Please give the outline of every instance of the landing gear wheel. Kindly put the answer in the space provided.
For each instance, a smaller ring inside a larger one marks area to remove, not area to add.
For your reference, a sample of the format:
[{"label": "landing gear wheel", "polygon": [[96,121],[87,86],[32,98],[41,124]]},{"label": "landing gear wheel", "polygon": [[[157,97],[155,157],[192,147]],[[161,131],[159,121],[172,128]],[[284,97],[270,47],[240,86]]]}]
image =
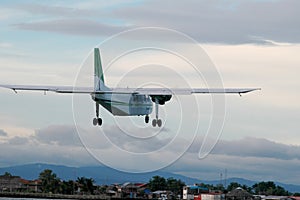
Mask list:
[{"label": "landing gear wheel", "polygon": [[149,116],[147,114],[145,117],[145,123],[149,123]]},{"label": "landing gear wheel", "polygon": [[97,123],[100,127],[102,124],[102,119],[100,118],[97,119]]},{"label": "landing gear wheel", "polygon": [[161,127],[162,123],[162,120],[160,119],[158,119],[157,122],[158,127]]},{"label": "landing gear wheel", "polygon": [[94,118],[93,121],[93,125],[95,126],[99,125],[100,127],[102,124],[102,119],[100,118]]},{"label": "landing gear wheel", "polygon": [[98,123],[98,120],[99,119],[95,118],[93,120],[93,124],[95,127]]},{"label": "landing gear wheel", "polygon": [[156,127],[157,122],[156,119],[153,119],[152,124],[153,127]]}]

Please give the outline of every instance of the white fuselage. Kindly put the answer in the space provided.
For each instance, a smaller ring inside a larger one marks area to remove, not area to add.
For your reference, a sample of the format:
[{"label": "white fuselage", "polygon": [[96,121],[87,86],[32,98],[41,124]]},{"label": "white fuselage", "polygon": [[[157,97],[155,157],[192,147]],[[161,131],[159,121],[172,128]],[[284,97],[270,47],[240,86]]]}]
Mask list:
[{"label": "white fuselage", "polygon": [[114,115],[121,116],[132,116],[143,115],[147,115],[151,114],[153,105],[151,100],[149,96],[145,95],[137,94],[95,94],[93,95],[92,96],[93,100],[97,102]]}]

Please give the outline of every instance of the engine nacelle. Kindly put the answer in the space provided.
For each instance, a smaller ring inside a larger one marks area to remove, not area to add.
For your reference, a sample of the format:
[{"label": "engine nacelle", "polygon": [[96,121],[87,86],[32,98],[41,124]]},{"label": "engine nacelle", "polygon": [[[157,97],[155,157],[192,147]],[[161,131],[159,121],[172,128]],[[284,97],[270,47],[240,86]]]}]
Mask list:
[{"label": "engine nacelle", "polygon": [[159,104],[162,105],[166,104],[164,103],[168,101],[172,98],[172,95],[151,95],[151,99],[155,104],[157,98]]}]

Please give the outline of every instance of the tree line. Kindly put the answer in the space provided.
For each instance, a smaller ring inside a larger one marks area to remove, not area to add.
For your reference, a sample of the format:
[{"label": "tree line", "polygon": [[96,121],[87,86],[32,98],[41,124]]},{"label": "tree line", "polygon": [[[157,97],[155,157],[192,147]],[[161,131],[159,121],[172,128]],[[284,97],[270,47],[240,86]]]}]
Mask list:
[{"label": "tree line", "polygon": [[148,185],[148,186],[151,191],[155,191],[162,190],[162,191],[167,190],[172,192],[175,196],[180,195],[182,195],[182,190],[184,185],[185,187],[185,183],[179,179],[179,180],[172,178],[173,177],[165,179],[164,177],[158,176],[154,176],[149,180]]},{"label": "tree line", "polygon": [[[42,193],[65,194],[79,194],[77,193],[86,194],[95,194],[95,190],[101,193],[105,193],[106,186],[96,186],[94,179],[90,178],[82,177],[78,177],[77,180],[67,180],[69,181],[61,180],[51,169],[46,169],[39,174],[39,178],[41,186],[40,188]],[[239,187],[243,189],[251,194],[256,195],[265,195],[288,196],[300,196],[300,193],[295,193],[293,194],[271,181],[263,182],[256,183],[251,186],[243,185],[236,182],[230,183],[226,188],[221,184],[214,185],[210,184],[200,183],[198,185],[211,191],[220,191],[226,193],[231,191]],[[170,191],[175,195],[182,195],[183,186],[186,186],[185,182],[181,181],[180,179],[170,178],[166,178],[159,176],[154,176],[148,181],[147,188],[152,192],[160,190],[163,191]],[[7,173],[6,174],[11,176],[11,174]]]},{"label": "tree line", "polygon": [[[227,193],[239,187],[243,189],[251,194],[256,195],[268,195],[285,196],[289,196],[293,195],[296,196],[300,196],[300,193],[291,193],[280,186],[271,181],[266,181],[268,182],[261,181],[263,182],[256,183],[251,186],[244,185],[238,184],[240,183],[234,182],[230,183],[226,188],[221,184],[214,185],[210,184],[206,184],[202,183],[198,185],[211,191],[220,191],[224,193]],[[186,184],[180,180],[181,179],[177,180],[173,178],[172,178],[165,179],[164,177],[156,176],[155,176],[149,181],[148,187],[149,187],[151,191],[162,190],[169,190],[171,191],[175,194],[181,194],[183,186]]]},{"label": "tree line", "polygon": [[248,186],[244,184],[243,185],[236,182],[231,182],[226,188],[221,184],[216,185],[216,186],[209,184],[200,184],[200,186],[205,187],[211,190],[219,190],[225,193],[229,192],[239,187],[240,188],[244,189],[244,190],[253,195],[268,195],[285,196],[289,196],[293,195],[296,196],[300,196],[300,193],[294,193],[294,194],[286,190],[282,187],[278,185],[277,185],[272,181],[261,181],[263,182],[256,183],[251,186]]},{"label": "tree line", "polygon": [[94,183],[96,182],[91,178],[81,177],[78,177],[76,181],[71,180],[65,181],[66,180],[61,181],[61,179],[54,173],[50,169],[46,169],[39,174],[39,179],[41,182],[41,191],[44,193],[65,194],[74,194],[75,191],[78,192],[86,194],[94,194],[95,187]]}]

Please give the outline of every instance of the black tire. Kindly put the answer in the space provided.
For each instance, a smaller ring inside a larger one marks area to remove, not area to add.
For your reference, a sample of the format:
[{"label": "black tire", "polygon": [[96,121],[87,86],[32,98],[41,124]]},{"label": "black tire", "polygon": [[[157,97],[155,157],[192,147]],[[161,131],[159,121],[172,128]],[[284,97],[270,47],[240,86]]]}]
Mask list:
[{"label": "black tire", "polygon": [[145,117],[145,123],[149,123],[149,116],[147,114]]},{"label": "black tire", "polygon": [[100,118],[98,118],[97,123],[100,127],[102,124],[102,119]]},{"label": "black tire", "polygon": [[157,122],[158,127],[161,127],[162,125],[162,120],[160,118]]},{"label": "black tire", "polygon": [[153,119],[152,124],[153,127],[156,127],[157,122],[156,119]]},{"label": "black tire", "polygon": [[93,124],[95,127],[98,123],[98,120],[99,119],[95,118],[93,120]]}]

